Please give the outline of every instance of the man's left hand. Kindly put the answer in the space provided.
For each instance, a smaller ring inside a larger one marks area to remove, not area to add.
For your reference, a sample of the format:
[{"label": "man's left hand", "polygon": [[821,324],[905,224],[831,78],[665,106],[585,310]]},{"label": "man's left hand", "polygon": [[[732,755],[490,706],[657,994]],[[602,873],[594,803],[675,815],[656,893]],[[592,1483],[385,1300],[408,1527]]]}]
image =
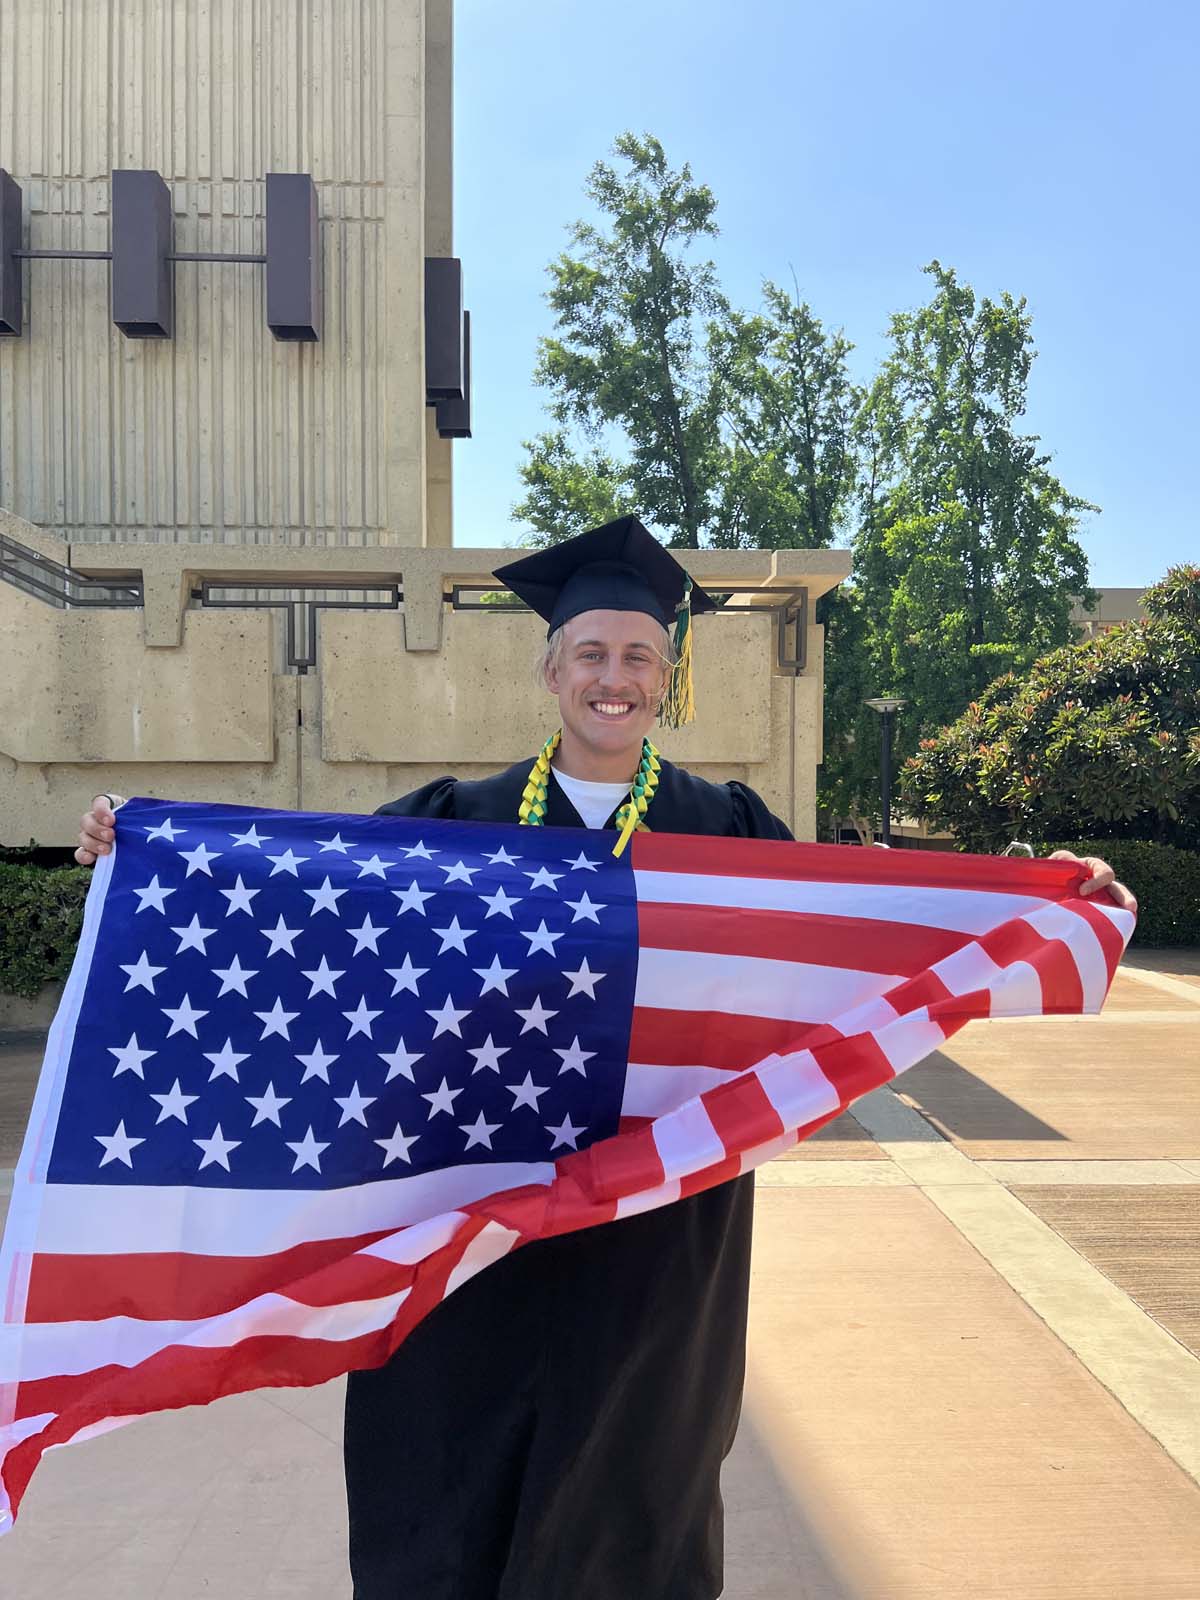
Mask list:
[{"label": "man's left hand", "polygon": [[1059,850],[1052,853],[1049,858],[1079,862],[1090,869],[1090,875],[1080,886],[1080,895],[1084,897],[1091,896],[1103,889],[1108,889],[1119,906],[1137,914],[1137,899],[1123,884],[1116,880],[1114,870],[1102,859],[1094,857],[1079,857],[1068,850]]}]

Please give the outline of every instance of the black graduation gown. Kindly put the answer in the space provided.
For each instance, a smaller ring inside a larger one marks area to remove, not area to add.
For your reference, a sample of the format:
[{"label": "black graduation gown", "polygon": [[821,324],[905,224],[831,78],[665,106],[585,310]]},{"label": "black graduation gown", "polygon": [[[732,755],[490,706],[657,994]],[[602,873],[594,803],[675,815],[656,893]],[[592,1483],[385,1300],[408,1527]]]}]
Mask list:
[{"label": "black graduation gown", "polygon": [[[347,1393],[345,1455],[354,1600],[715,1600],[723,1586],[723,1511],[718,1475],[737,1428],[743,1384],[754,1177],[746,1176],[649,1213],[523,1247],[470,1280],[432,1312],[382,1368],[350,1374]],[[647,821],[655,831],[725,836],[791,837],[754,792],[737,783],[713,785],[665,762]],[[532,761],[480,782],[442,778],[380,809],[383,815],[514,821]],[[584,826],[560,786],[551,784],[546,821],[550,826]]]}]

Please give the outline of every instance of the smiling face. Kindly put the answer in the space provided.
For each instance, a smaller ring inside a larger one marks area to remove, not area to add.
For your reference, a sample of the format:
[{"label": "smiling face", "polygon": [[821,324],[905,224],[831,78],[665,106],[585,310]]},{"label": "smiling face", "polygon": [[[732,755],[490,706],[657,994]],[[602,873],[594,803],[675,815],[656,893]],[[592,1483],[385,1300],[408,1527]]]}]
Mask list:
[{"label": "smiling face", "polygon": [[563,625],[560,648],[545,670],[546,685],[558,698],[564,733],[559,755],[564,772],[591,781],[623,781],[631,779],[639,763],[642,741],[655,720],[670,668],[665,658],[667,632],[657,620],[641,612],[598,610],[581,613]]}]

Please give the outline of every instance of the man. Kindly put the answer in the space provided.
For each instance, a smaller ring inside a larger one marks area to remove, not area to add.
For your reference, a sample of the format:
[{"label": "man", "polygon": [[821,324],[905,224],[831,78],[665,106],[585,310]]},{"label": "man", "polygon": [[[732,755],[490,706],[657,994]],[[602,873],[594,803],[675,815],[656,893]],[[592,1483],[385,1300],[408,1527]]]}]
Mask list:
[{"label": "man", "polygon": [[[384,1367],[350,1375],[347,1394],[346,1457],[355,1600],[715,1600],[722,1590],[721,1464],[734,1439],[742,1396],[754,1178],[746,1176],[641,1216],[526,1246],[471,1280],[435,1309]],[[562,726],[537,755],[490,779],[463,783],[444,777],[381,809],[384,814],[608,830],[618,853],[635,828],[717,836],[789,839],[788,830],[748,787],[700,781],[658,756],[647,735],[660,708],[675,726],[690,715],[690,613],[714,605],[635,518],[628,517],[498,570],[496,575],[549,623],[542,679],[558,701]],[[85,819],[77,859],[88,862],[111,846],[113,817],[104,795]],[[1112,872],[1098,862],[1089,889],[1112,883]]]}]

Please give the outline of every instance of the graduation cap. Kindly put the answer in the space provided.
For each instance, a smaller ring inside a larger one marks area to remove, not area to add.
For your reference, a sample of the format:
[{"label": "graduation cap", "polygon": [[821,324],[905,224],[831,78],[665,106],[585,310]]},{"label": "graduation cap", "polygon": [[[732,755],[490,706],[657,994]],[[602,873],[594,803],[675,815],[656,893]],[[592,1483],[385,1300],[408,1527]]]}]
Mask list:
[{"label": "graduation cap", "polygon": [[675,728],[694,718],[691,614],[717,609],[716,604],[636,516],[628,515],[496,569],[494,576],[548,622],[547,637],[576,615],[597,609],[647,613],[673,634],[675,661],[659,715],[661,721]]}]

